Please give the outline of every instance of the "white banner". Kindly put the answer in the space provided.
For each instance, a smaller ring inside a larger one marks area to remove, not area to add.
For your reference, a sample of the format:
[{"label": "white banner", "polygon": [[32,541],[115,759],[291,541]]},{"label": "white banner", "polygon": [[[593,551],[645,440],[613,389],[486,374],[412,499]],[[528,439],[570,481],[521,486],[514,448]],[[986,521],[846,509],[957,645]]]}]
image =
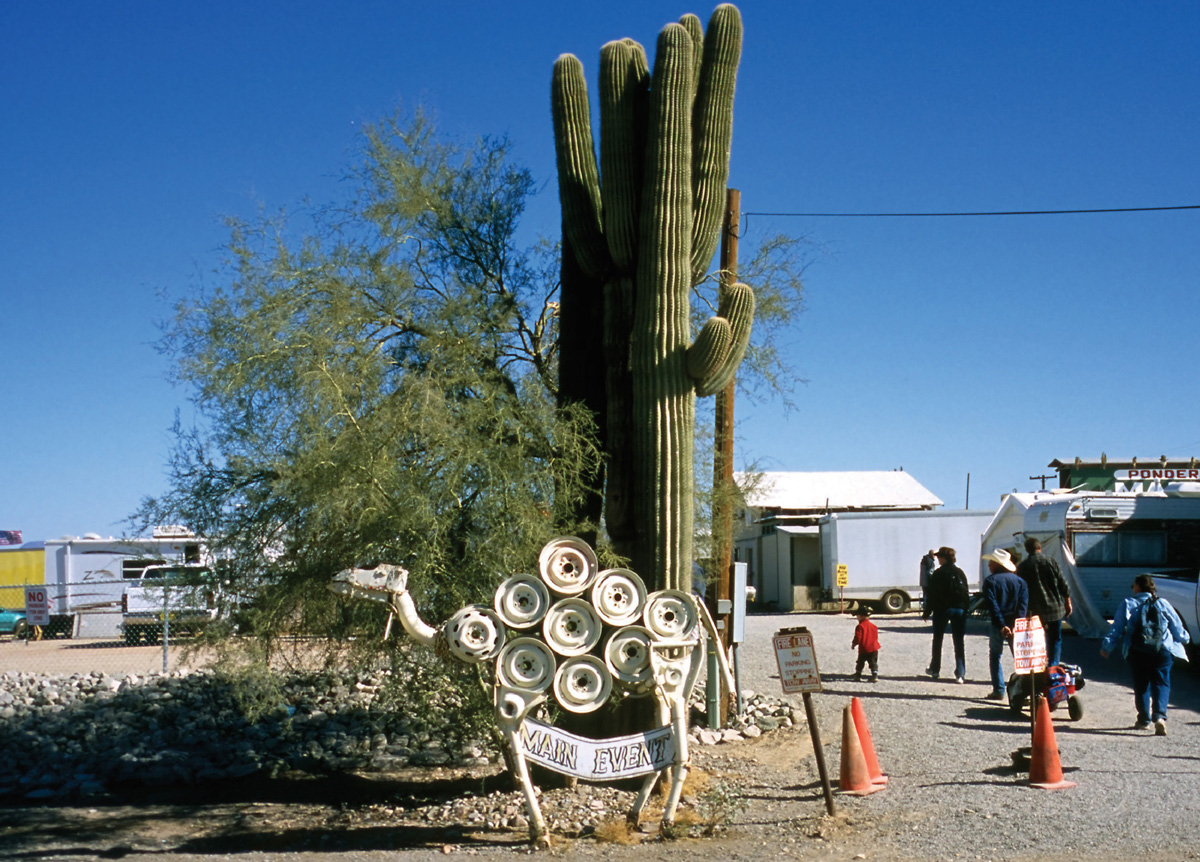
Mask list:
[{"label": "white banner", "polygon": [[527,718],[520,734],[525,756],[530,760],[556,772],[588,780],[606,781],[651,774],[672,765],[677,757],[670,725],[627,736],[598,740],[577,736],[550,725]]}]

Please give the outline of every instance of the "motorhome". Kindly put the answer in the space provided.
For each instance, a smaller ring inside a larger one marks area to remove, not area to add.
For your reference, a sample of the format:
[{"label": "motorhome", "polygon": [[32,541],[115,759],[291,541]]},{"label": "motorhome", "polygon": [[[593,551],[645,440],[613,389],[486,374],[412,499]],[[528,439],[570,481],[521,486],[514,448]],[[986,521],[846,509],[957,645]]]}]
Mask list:
[{"label": "motorhome", "polygon": [[1024,540],[1028,537],[1038,538],[1045,554],[1057,561],[1071,590],[1073,609],[1069,624],[1084,637],[1102,636],[1121,601],[1129,594],[1133,577],[1144,572],[1154,576],[1159,594],[1174,604],[1194,640],[1200,633],[1200,605],[1197,594],[1200,565],[1200,482],[1171,482],[1163,486],[1156,482],[1144,491],[1139,483],[1109,491],[1083,491],[1068,489],[1007,495],[984,534],[982,552],[1004,547],[1018,559],[1025,555]]}]

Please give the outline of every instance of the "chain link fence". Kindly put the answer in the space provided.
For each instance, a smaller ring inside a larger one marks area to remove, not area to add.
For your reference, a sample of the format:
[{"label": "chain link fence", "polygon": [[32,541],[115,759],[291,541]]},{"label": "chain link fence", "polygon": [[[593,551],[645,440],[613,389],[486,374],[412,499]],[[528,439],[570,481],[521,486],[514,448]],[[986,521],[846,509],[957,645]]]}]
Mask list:
[{"label": "chain link fence", "polygon": [[[197,621],[171,609],[169,591],[162,590],[162,609],[139,614],[137,620],[127,624],[119,598],[103,602],[69,615],[52,612],[50,625],[31,626],[26,617],[26,585],[0,585],[0,673],[34,673],[48,675],[66,675],[100,673],[114,675],[165,673],[204,666],[206,660],[186,649]],[[102,593],[108,584],[98,583],[91,586]]]}]

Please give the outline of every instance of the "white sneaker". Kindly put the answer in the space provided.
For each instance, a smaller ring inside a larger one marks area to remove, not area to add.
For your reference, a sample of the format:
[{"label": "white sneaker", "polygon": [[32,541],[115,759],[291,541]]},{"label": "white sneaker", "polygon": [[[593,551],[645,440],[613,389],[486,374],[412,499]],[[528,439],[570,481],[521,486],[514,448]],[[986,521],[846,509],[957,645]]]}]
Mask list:
[{"label": "white sneaker", "polygon": [[1159,719],[1154,722],[1155,734],[1157,736],[1167,736],[1166,724],[1164,719]]}]

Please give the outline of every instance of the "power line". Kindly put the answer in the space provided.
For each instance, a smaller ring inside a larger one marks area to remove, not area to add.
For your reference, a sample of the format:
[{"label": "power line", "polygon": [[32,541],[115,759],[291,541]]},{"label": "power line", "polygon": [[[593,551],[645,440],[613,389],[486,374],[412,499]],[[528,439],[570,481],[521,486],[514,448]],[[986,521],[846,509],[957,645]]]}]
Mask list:
[{"label": "power line", "polygon": [[1018,216],[1080,214],[1118,213],[1193,210],[1200,209],[1199,205],[1086,209],[999,211],[952,212],[817,212],[811,213],[789,212],[749,212],[744,214],[747,224],[750,216],[773,217],[842,218],[916,218],[939,217]]}]

